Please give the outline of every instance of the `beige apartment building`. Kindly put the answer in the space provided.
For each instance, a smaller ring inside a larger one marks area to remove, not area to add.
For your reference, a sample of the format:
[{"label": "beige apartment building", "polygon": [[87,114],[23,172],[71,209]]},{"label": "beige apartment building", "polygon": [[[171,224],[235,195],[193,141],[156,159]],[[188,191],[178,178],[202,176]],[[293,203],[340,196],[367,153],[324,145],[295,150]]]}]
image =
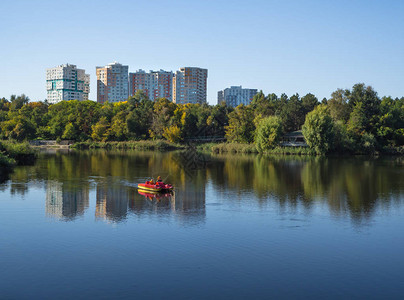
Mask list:
[{"label": "beige apartment building", "polygon": [[178,104],[197,103],[201,104],[206,103],[207,99],[207,82],[208,70],[206,69],[195,67],[184,67],[177,71],[176,70],[175,76],[173,82],[173,102]]},{"label": "beige apartment building", "polygon": [[128,76],[128,66],[126,66],[116,62],[107,65],[103,67],[96,67],[97,83],[97,101],[98,103],[126,101],[129,95]]}]

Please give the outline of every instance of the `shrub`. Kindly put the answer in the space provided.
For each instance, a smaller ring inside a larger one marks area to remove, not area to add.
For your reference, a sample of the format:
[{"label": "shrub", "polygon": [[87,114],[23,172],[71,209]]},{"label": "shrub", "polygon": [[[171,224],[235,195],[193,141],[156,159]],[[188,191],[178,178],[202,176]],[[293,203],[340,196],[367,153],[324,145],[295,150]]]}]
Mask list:
[{"label": "shrub", "polygon": [[4,141],[0,143],[0,151],[2,151],[10,158],[14,159],[17,163],[17,164],[22,165],[32,164],[34,163],[37,156],[37,151],[32,148],[29,144],[28,142],[18,143],[16,142]]},{"label": "shrub", "polygon": [[181,132],[180,128],[176,125],[173,125],[168,128],[164,128],[164,130],[163,137],[167,139],[169,141],[173,143],[177,143],[181,141]]},{"label": "shrub", "polygon": [[325,105],[318,105],[312,112],[308,113],[306,117],[305,122],[302,128],[302,132],[306,141],[309,146],[316,154],[321,155],[325,154],[333,149],[334,129],[334,125],[328,109]]},{"label": "shrub", "polygon": [[255,141],[258,152],[264,152],[269,150],[275,147],[279,142],[281,138],[282,134],[282,125],[281,121],[278,117],[274,116],[270,116],[265,118],[260,121],[256,130],[255,137]]}]

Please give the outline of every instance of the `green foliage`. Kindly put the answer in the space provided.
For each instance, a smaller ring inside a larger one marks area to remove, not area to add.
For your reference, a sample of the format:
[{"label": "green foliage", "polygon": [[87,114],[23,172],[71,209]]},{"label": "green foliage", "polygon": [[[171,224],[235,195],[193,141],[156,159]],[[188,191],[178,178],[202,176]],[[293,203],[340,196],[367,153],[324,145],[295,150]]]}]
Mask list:
[{"label": "green foliage", "polygon": [[283,95],[284,103],[280,109],[279,116],[282,119],[285,132],[289,132],[293,131],[300,130],[304,122],[305,114],[304,108],[298,93],[288,99],[286,95]]},{"label": "green foliage", "polygon": [[[316,110],[319,105],[318,99],[310,93],[300,98],[299,93],[289,97],[285,94],[277,95],[273,93],[266,95],[261,91],[254,96],[251,104],[235,108],[229,107],[224,103],[213,106],[196,104],[176,104],[166,99],[149,100],[145,93],[139,92],[127,101],[101,104],[91,101],[63,101],[51,105],[46,102],[30,102],[28,97],[24,95],[18,96],[12,95],[9,100],[0,98],[0,140],[22,141],[40,139],[60,141],[66,139],[82,142],[86,141],[103,142],[122,142],[152,139],[157,140],[164,139],[177,142],[202,137],[226,138],[229,143],[252,144],[255,140],[258,148],[268,150],[276,146],[277,134],[270,133],[271,125],[264,129],[258,130],[260,122],[268,117],[278,117],[285,133],[301,129],[306,120],[308,125],[320,127],[325,125],[310,121],[313,115],[307,120],[307,115]],[[374,153],[399,149],[404,145],[404,98],[379,97],[372,87],[361,83],[355,85],[350,89],[337,89],[328,101],[325,97],[321,102],[323,107],[327,107],[328,114],[333,121],[328,124],[333,126],[333,143],[328,135],[331,131],[320,132],[314,131],[306,131],[313,141],[311,151],[318,153],[327,153],[333,151],[340,153]],[[329,118],[316,111],[318,121]]]},{"label": "green foliage", "polygon": [[351,113],[352,107],[353,106],[348,103],[348,97],[351,91],[339,89],[337,90],[331,94],[331,99],[328,100],[327,104],[329,108],[330,114],[334,121],[341,121],[345,123],[348,121],[350,113]]},{"label": "green foliage", "polygon": [[15,160],[0,152],[0,173],[2,173],[4,171],[8,171],[12,169],[12,168],[16,163],[16,161]]},{"label": "green foliage", "polygon": [[257,150],[254,144],[236,143],[220,143],[215,145],[211,147],[212,152],[217,153],[228,153],[226,152],[233,153],[257,153]]},{"label": "green foliage", "polygon": [[160,139],[163,137],[164,129],[170,125],[170,121],[173,116],[177,106],[173,103],[165,98],[161,98],[154,102],[153,107],[152,122],[149,131],[150,136],[154,139]]},{"label": "green foliage", "polygon": [[270,116],[265,118],[260,121],[255,134],[255,141],[258,152],[264,152],[269,150],[275,147],[279,142],[282,135],[282,123],[280,118],[274,116]]},{"label": "green foliage", "polygon": [[147,141],[134,141],[118,142],[114,141],[100,142],[79,142],[72,145],[72,149],[115,149],[136,150],[165,150],[184,149],[185,147],[181,145],[177,144],[170,143],[164,140],[149,140]]},{"label": "green foliage", "polygon": [[318,155],[322,155],[327,153],[333,150],[334,132],[334,126],[333,121],[328,110],[327,106],[323,105],[319,105],[311,112],[307,114],[305,122],[302,129],[302,132],[307,143],[312,150]]},{"label": "green foliage", "polygon": [[176,125],[173,125],[168,128],[165,128],[164,131],[163,136],[169,141],[173,143],[177,143],[181,141],[181,132],[180,128]]},{"label": "green foliage", "polygon": [[77,136],[77,131],[73,123],[69,122],[65,127],[65,128],[64,132],[62,136],[63,139],[72,140]]},{"label": "green foliage", "polygon": [[254,121],[253,123],[254,117],[251,107],[246,106],[242,105],[237,106],[235,110],[229,114],[229,125],[225,127],[226,131],[226,136],[227,140],[231,142],[242,143],[251,143],[253,140],[255,128]]},{"label": "green foliage", "polygon": [[113,118],[111,122],[111,126],[108,132],[108,139],[110,140],[119,141],[123,141],[127,139],[128,130],[127,125],[125,121],[126,117],[126,111],[122,111],[113,117]]},{"label": "green foliage", "polygon": [[11,159],[11,162],[15,162],[20,165],[25,165],[32,164],[35,160],[37,156],[37,152],[26,142],[21,143],[8,141],[2,141],[0,144],[0,153],[1,153]]},{"label": "green foliage", "polygon": [[92,133],[91,138],[95,141],[104,141],[108,138],[108,134],[109,124],[106,117],[102,117],[96,124],[92,126]]}]

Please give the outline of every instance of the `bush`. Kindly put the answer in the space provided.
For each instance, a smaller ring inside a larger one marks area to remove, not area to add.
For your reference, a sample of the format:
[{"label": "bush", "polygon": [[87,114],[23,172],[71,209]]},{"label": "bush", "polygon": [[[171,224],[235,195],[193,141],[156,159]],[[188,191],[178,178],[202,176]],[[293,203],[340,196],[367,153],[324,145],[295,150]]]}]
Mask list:
[{"label": "bush", "polygon": [[236,143],[219,143],[221,144],[217,144],[211,148],[213,153],[223,153],[227,152],[236,153],[257,153],[257,150],[255,145],[254,144]]},{"label": "bush", "polygon": [[316,154],[321,155],[325,154],[333,150],[334,132],[334,125],[328,109],[325,105],[318,105],[312,112],[308,113],[306,117],[305,122],[302,128],[302,132],[306,141],[309,146]]},{"label": "bush", "polygon": [[7,156],[2,153],[0,153],[0,170],[11,170],[11,169],[16,163],[17,162],[13,159]]},{"label": "bush", "polygon": [[274,116],[269,116],[269,117],[262,119],[259,123],[255,133],[255,141],[258,152],[264,152],[269,150],[275,147],[279,142],[282,136],[282,125],[281,121],[278,117]]},{"label": "bush", "polygon": [[164,140],[146,140],[142,141],[115,142],[78,142],[71,146],[71,148],[76,149],[84,150],[85,149],[113,149],[134,150],[158,150],[162,151],[167,150],[182,149],[186,147],[184,146],[168,142]]},{"label": "bush", "polygon": [[180,128],[176,125],[173,125],[168,128],[164,128],[164,130],[163,137],[167,139],[169,141],[173,143],[177,143],[181,141],[181,132]]},{"label": "bush", "polygon": [[28,142],[19,143],[15,142],[8,141],[4,141],[0,143],[0,151],[4,152],[8,157],[14,159],[18,165],[25,165],[32,164],[35,162],[37,155],[37,151],[32,148],[29,144]]},{"label": "bush", "polygon": [[376,140],[374,136],[372,134],[368,133],[364,133],[361,138],[361,147],[362,152],[366,154],[372,154],[375,152],[376,146]]}]

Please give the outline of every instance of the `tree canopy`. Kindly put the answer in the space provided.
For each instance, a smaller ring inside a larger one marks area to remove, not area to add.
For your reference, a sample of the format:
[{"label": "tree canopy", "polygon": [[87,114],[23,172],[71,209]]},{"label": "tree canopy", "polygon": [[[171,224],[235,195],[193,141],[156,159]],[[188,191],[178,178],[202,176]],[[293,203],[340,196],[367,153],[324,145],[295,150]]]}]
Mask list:
[{"label": "tree canopy", "polygon": [[362,83],[357,83],[350,89],[338,89],[332,93],[330,99],[323,99],[320,103],[315,95],[311,93],[301,96],[297,93],[289,97],[285,94],[277,95],[273,93],[265,94],[261,91],[255,95],[250,105],[240,105],[235,108],[227,106],[223,103],[214,106],[195,104],[176,104],[164,98],[151,101],[144,92],[140,92],[123,102],[99,104],[93,101],[62,101],[56,104],[50,104],[46,102],[34,102],[24,95],[11,95],[10,99],[0,98],[0,139],[24,140],[45,139],[84,141],[120,141],[154,139],[165,139],[177,142],[183,142],[195,137],[220,137],[235,143],[255,143],[261,152],[275,144],[281,134],[303,129],[307,142],[314,152],[321,153],[332,151],[360,153],[367,153],[387,147],[404,146],[404,97],[395,99],[387,96],[380,98],[373,88]]}]

